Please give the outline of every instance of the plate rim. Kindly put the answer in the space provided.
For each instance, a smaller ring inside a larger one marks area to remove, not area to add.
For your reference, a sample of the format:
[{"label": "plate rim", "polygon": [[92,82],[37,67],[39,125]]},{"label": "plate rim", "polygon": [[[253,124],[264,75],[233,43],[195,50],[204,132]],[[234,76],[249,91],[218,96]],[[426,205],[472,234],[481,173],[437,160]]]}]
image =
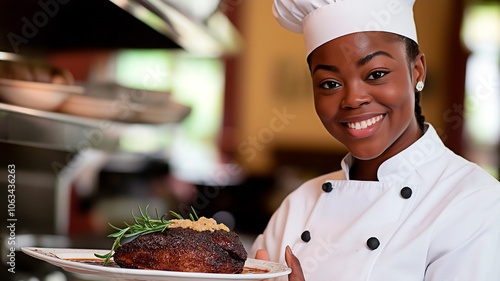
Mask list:
[{"label": "plate rim", "polygon": [[[267,261],[248,258],[245,264],[250,263],[265,263],[282,269],[280,271],[260,274],[234,274],[212,273],[184,272],[125,268],[115,267],[96,267],[96,265],[81,263],[57,257],[57,252],[74,252],[76,251],[88,253],[106,253],[110,250],[96,249],[64,248],[55,248],[33,247],[25,246],[27,247],[21,247],[21,251],[30,256],[52,264],[67,271],[80,273],[97,275],[109,277],[119,274],[121,278],[128,277],[127,279],[137,279],[137,277],[164,277],[191,278],[203,280],[211,279],[212,280],[260,280],[285,276],[291,273],[291,269],[283,264]],[[49,253],[53,252],[54,256],[47,255],[47,251]]]},{"label": "plate rim", "polygon": [[32,90],[37,90],[47,92],[56,91],[61,92],[65,94],[84,94],[85,88],[81,86],[74,84],[58,84],[45,82],[22,80],[18,79],[0,78],[0,86],[17,87]]}]

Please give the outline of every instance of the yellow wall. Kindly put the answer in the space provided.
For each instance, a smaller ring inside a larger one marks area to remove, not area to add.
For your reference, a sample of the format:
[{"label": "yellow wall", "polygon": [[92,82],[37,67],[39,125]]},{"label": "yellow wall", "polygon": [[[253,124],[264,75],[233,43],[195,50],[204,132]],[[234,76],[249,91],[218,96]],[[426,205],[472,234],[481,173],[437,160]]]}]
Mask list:
[{"label": "yellow wall", "polygon": [[[447,93],[448,75],[455,70],[449,68],[450,52],[450,48],[457,48],[460,46],[450,46],[451,37],[451,29],[458,28],[451,25],[451,13],[454,9],[453,6],[457,4],[455,0],[439,0],[438,2],[430,0],[417,0],[414,8],[417,27],[417,31],[422,52],[426,55],[427,63],[427,76],[426,87],[422,93],[422,109],[427,121],[433,124],[437,131],[444,134],[447,125],[445,121],[444,113],[448,108]],[[466,83],[463,81],[455,81],[455,83]]]},{"label": "yellow wall", "polygon": [[[321,151],[344,151],[343,146],[330,136],[323,127],[314,110],[311,82],[305,58],[305,51],[302,36],[286,31],[276,21],[271,13],[272,0],[252,0],[243,2],[239,8],[241,15],[241,30],[245,41],[240,63],[239,90],[237,94],[238,104],[238,121],[237,144],[239,144],[239,162],[251,174],[268,174],[273,168],[273,149],[278,148]],[[438,5],[433,0],[418,0],[415,8],[420,44],[427,57],[429,82],[422,99],[423,113],[437,128],[444,128],[442,115],[444,98],[444,83],[446,72],[446,57],[447,47],[443,42],[450,27],[447,23],[447,14],[454,0],[440,0]]]}]

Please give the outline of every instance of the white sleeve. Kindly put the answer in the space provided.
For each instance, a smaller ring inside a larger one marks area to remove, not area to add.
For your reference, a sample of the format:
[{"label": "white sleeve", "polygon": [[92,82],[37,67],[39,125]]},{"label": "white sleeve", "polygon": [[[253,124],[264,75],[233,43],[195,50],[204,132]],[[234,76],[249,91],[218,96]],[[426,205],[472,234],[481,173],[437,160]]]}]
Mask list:
[{"label": "white sleeve", "polygon": [[481,189],[461,199],[443,213],[434,232],[428,255],[428,266],[425,279],[427,281],[456,280],[470,280],[493,281],[500,280],[500,193],[497,185],[492,188]]},{"label": "white sleeve", "polygon": [[275,212],[272,216],[264,232],[257,237],[249,253],[249,257],[254,258],[257,250],[261,249],[265,249],[268,253],[271,261],[278,262],[284,261],[284,248],[283,244],[284,232],[286,228],[286,223],[289,214],[290,200],[288,196],[281,205]]}]

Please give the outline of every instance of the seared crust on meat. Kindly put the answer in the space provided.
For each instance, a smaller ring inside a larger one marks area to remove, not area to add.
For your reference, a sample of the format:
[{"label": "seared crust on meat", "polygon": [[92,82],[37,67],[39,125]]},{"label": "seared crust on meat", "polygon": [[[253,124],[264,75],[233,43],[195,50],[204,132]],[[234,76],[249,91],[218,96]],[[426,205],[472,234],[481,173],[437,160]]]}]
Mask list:
[{"label": "seared crust on meat", "polygon": [[114,261],[121,267],[130,268],[164,270],[173,271],[193,272],[216,273],[241,273],[245,262],[247,258],[247,253],[241,241],[236,233],[223,230],[209,231],[198,231],[190,229],[180,228],[167,229],[163,232],[158,232],[140,236],[116,249],[114,255]]}]

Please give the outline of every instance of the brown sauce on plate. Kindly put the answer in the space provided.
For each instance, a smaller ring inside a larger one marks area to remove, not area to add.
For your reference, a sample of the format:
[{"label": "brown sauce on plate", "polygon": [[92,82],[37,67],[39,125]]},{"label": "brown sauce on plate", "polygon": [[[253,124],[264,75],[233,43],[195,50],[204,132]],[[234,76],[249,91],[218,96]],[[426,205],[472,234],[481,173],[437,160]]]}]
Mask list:
[{"label": "brown sauce on plate", "polygon": [[242,274],[262,274],[269,273],[270,270],[266,269],[252,268],[248,267],[244,267]]},{"label": "brown sauce on plate", "polygon": [[[96,265],[100,265],[102,266],[104,261],[103,259],[93,258],[67,258],[69,259],[64,259],[64,260],[82,263]],[[116,263],[114,261],[110,260],[107,266],[118,267]]]}]

